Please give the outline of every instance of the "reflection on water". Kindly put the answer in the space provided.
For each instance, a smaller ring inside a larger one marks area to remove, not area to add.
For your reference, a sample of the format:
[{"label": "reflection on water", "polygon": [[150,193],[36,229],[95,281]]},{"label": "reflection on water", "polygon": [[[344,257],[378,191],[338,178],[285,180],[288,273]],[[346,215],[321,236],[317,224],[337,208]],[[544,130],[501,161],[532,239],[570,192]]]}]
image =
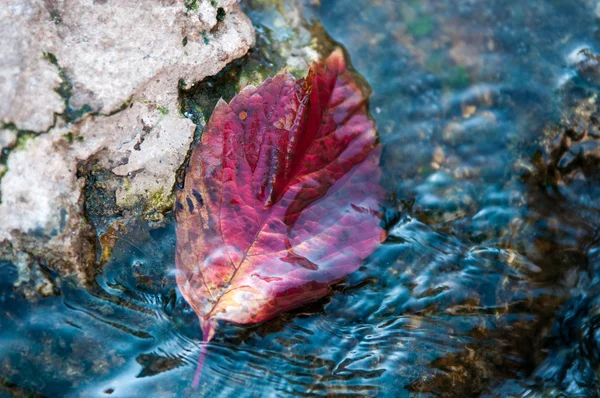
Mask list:
[{"label": "reflection on water", "polygon": [[[17,272],[11,264],[0,264],[0,392],[17,396],[257,396],[535,396],[597,396],[600,359],[600,201],[600,117],[596,106],[599,80],[596,2],[547,0],[533,3],[513,1],[378,1],[307,0],[303,13],[312,26],[322,25],[332,38],[345,46],[353,63],[372,88],[370,107],[384,145],[382,182],[388,193],[389,239],[329,297],[260,325],[242,327],[224,324],[210,345],[199,391],[190,390],[201,335],[195,315],[177,291],[174,276],[174,222],[169,218],[159,226],[136,224],[123,227],[110,258],[95,284],[86,289],[63,280],[60,294],[30,303],[11,288]],[[238,76],[245,65],[265,60],[260,47],[280,38],[272,32],[275,9],[256,0],[251,15],[260,28],[259,48],[227,72]],[[203,106],[229,94],[207,86],[194,95]]]}]

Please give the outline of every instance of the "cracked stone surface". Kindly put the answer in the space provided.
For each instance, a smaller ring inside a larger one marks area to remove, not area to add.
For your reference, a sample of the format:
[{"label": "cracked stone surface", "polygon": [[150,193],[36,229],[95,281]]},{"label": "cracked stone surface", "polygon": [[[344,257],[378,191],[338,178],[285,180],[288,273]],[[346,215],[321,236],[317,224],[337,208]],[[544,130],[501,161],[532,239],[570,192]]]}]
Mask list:
[{"label": "cracked stone surface", "polygon": [[[187,10],[183,0],[141,1],[82,0],[64,1],[9,0],[0,10],[0,26],[0,45],[7,49],[9,57],[0,57],[0,93],[11,100],[0,103],[0,115],[5,127],[0,134],[1,144],[12,148],[16,143],[15,130],[32,130],[41,134],[18,145],[8,155],[5,174],[0,181],[0,256],[7,257],[19,265],[20,282],[31,282],[42,293],[51,293],[51,283],[39,280],[31,268],[34,262],[44,263],[62,275],[74,274],[84,280],[91,275],[95,256],[96,235],[85,217],[83,191],[86,179],[76,174],[81,165],[94,161],[124,179],[116,194],[118,206],[133,206],[152,198],[156,206],[168,206],[175,181],[176,171],[182,164],[192,141],[195,125],[179,113],[178,84],[192,85],[207,76],[214,75],[233,59],[243,56],[254,43],[254,31],[251,23],[235,1],[221,0],[214,6],[208,1],[199,1],[197,9]],[[85,105],[92,111],[71,124],[60,116],[67,106],[76,110]],[[65,77],[70,85],[69,96],[61,98],[55,89]],[[226,18],[217,22],[217,9],[224,8]],[[52,53],[57,60],[53,64],[44,53]]]},{"label": "cracked stone surface", "polygon": [[58,69],[45,58],[44,54],[56,38],[54,24],[43,6],[18,0],[9,0],[3,2],[0,8],[0,47],[2,52],[0,58],[0,95],[3,99],[0,103],[0,117],[3,123],[13,123],[20,129],[39,131],[45,131],[52,125],[54,113],[64,112],[64,102],[53,89],[60,84]]}]

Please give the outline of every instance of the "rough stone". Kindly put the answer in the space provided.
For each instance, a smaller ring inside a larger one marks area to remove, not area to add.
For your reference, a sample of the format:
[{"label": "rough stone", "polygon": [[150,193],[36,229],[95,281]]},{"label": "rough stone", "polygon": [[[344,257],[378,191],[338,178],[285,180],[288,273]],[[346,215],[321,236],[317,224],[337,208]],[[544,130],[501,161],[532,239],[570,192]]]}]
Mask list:
[{"label": "rough stone", "polygon": [[291,33],[280,44],[278,49],[281,57],[286,60],[286,65],[292,73],[296,72],[302,77],[306,72],[307,66],[319,59],[319,54],[317,50],[317,40],[303,23],[303,3],[295,1],[285,0],[279,2],[278,8],[282,20],[276,19],[273,24],[272,29],[280,29],[285,26]]},{"label": "rough stone", "polygon": [[[80,0],[67,3],[55,1],[27,0],[11,0],[0,9],[0,43],[3,53],[0,59],[0,93],[7,100],[0,103],[0,117],[4,123],[14,123],[19,129],[46,131],[53,123],[54,114],[65,111],[64,101],[54,89],[61,83],[58,65],[53,64],[47,55],[52,54],[58,63],[67,73],[72,85],[70,105],[77,110],[87,104],[91,109],[105,114],[115,111],[161,71],[171,74],[176,69],[179,79],[194,83],[206,76],[207,69],[220,70],[216,67],[241,45],[240,39],[247,42],[253,34],[250,25],[240,13],[236,1],[222,0],[215,7],[209,1],[199,1],[196,10],[186,11],[183,1],[154,1],[149,4],[133,0],[107,1]],[[236,25],[240,34],[237,40],[219,40],[222,34],[231,36],[231,29],[222,29],[217,20],[217,11],[220,6],[229,15],[229,25]],[[206,47],[215,47],[211,58],[204,58]]]},{"label": "rough stone", "polygon": [[[40,131],[52,126],[48,132],[29,140],[11,151],[6,162],[7,170],[0,182],[0,245],[7,247],[15,263],[19,262],[20,283],[38,274],[29,270],[34,262],[43,263],[63,275],[76,275],[85,281],[91,274],[95,257],[95,234],[85,217],[83,188],[86,180],[76,174],[82,165],[93,161],[123,177],[124,184],[117,190],[117,203],[122,206],[134,206],[149,200],[160,210],[169,205],[177,170],[183,162],[193,138],[195,125],[179,113],[178,88],[182,81],[189,85],[216,73],[232,60],[245,54],[254,43],[254,29],[235,1],[220,1],[215,7],[208,1],[198,2],[197,9],[187,9],[182,1],[154,1],[150,4],[130,0],[116,1],[84,1],[62,2],[29,0],[10,3],[12,26],[33,42],[39,39],[38,45],[30,47],[9,41],[9,48],[19,48],[21,63],[14,61],[20,69],[0,60],[0,76],[9,81],[14,104],[0,109],[4,123],[13,123],[19,128]],[[87,104],[93,111],[72,123],[59,117],[54,124],[55,114],[65,111],[62,106],[32,107],[25,113],[27,97],[38,97],[50,102],[56,97],[55,87],[63,78],[71,85],[69,96],[54,102],[77,109]],[[40,68],[46,68],[54,73],[43,85],[23,85],[24,74],[40,74]],[[56,62],[31,63],[37,54],[53,53]],[[217,10],[220,6],[226,11],[225,18],[217,22]],[[43,286],[43,293],[49,292],[48,283],[40,283],[37,279],[31,285]]]},{"label": "rough stone", "polygon": [[13,123],[20,129],[38,131],[46,131],[53,123],[54,114],[64,112],[64,103],[54,88],[60,84],[59,70],[44,55],[52,41],[56,39],[55,27],[48,12],[41,3],[18,0],[8,0],[3,2],[0,8],[0,46],[1,50],[0,65],[0,119],[4,124]]},{"label": "rough stone", "polygon": [[12,147],[16,144],[17,140],[17,136],[15,132],[11,130],[7,129],[0,129],[0,151],[6,148],[8,148]]}]

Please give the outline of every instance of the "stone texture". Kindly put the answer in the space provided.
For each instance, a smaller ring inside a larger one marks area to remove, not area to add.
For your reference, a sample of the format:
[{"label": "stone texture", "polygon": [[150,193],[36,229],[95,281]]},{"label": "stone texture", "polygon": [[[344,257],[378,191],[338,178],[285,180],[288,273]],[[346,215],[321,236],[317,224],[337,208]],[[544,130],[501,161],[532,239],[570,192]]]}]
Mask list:
[{"label": "stone texture", "polygon": [[6,0],[0,7],[0,47],[1,51],[0,62],[0,120],[4,123],[13,123],[20,129],[39,131],[46,131],[53,123],[54,113],[64,112],[64,103],[54,89],[60,82],[58,68],[47,60],[44,53],[56,38],[55,25],[46,9],[40,3],[18,0]]},{"label": "stone texture", "polygon": [[[74,1],[78,6],[63,6],[59,11],[61,23],[57,25],[58,34],[65,38],[50,49],[73,80],[76,107],[87,103],[94,109],[106,113],[114,111],[152,79],[167,78],[175,73],[178,79],[194,82],[221,69],[223,61],[231,59],[231,54],[237,51],[241,43],[247,47],[250,35],[249,26],[244,28],[236,2],[226,1],[219,4],[229,16],[228,25],[235,25],[238,29],[219,29],[216,18],[217,8],[208,1],[198,1],[198,10],[187,12],[181,1],[163,1],[141,2],[134,0],[104,1]],[[187,45],[183,46],[183,39],[187,37]],[[239,42],[245,37],[246,44]],[[214,34],[208,33],[215,27]],[[162,71],[167,72],[160,77]],[[244,37],[236,34],[243,33]],[[209,43],[205,43],[205,36]]]},{"label": "stone texture", "polygon": [[0,129],[0,151],[6,148],[8,148],[12,147],[16,144],[17,140],[17,136],[15,132],[11,130],[7,129]]},{"label": "stone texture", "polygon": [[273,47],[278,51],[279,55],[285,60],[285,64],[288,69],[299,76],[304,76],[308,66],[320,58],[317,48],[317,39],[308,29],[306,25],[303,21],[304,6],[303,2],[291,0],[278,1],[277,7],[280,14],[274,18],[271,24],[266,24],[273,30],[279,32],[281,40],[276,46],[273,42]]},{"label": "stone texture", "polygon": [[[229,59],[240,45],[248,46],[252,29],[234,1],[222,0],[215,7],[208,1],[198,1],[198,9],[187,12],[182,1],[155,1],[141,3],[135,0],[105,1],[84,0],[68,1],[46,0],[9,0],[0,9],[0,45],[3,50],[0,59],[0,94],[8,100],[0,102],[0,117],[4,123],[14,123],[19,129],[46,131],[53,123],[54,114],[65,111],[65,103],[54,89],[61,83],[58,66],[52,64],[45,54],[53,54],[72,82],[71,106],[76,109],[86,104],[96,111],[107,113],[115,111],[159,72],[164,71],[168,74],[178,71],[178,78],[194,82],[218,70],[217,65]],[[237,25],[240,34],[238,40],[228,40],[220,36],[231,34],[231,29],[219,29],[217,18],[218,7],[222,7],[229,16],[229,25]],[[214,47],[210,58],[205,58],[207,45]],[[183,46],[183,39],[187,37],[187,45]]]},{"label": "stone texture", "polygon": [[[14,104],[0,109],[3,122],[40,132],[53,125],[48,132],[31,139],[10,152],[6,164],[8,170],[0,182],[0,249],[19,265],[21,283],[37,273],[31,271],[31,263],[43,262],[63,275],[77,274],[83,281],[90,276],[95,258],[95,234],[85,217],[83,191],[86,179],[76,174],[82,165],[93,161],[123,177],[124,184],[117,190],[117,205],[131,207],[152,199],[151,205],[161,210],[169,206],[177,169],[181,166],[192,141],[195,125],[179,113],[178,86],[182,80],[189,85],[216,73],[232,60],[245,54],[254,42],[254,29],[235,1],[220,1],[215,8],[209,1],[200,1],[197,10],[186,10],[183,1],[155,1],[141,3],[133,0],[111,1],[30,1],[10,3],[13,26],[33,42],[38,34],[52,40],[40,40],[39,44],[30,48],[5,38],[11,48],[19,48],[21,63],[14,61],[20,70],[1,60],[0,75],[9,81]],[[38,96],[51,104],[57,95],[54,89],[61,77],[68,80],[72,87],[69,98],[59,98],[55,105],[44,107],[32,105],[27,112],[26,98]],[[60,113],[65,102],[76,110],[87,103],[94,111],[73,123],[58,118],[53,127],[54,113]],[[22,85],[25,73],[37,74],[47,70],[53,73],[51,78],[44,75],[43,85]],[[42,57],[42,62],[35,63],[29,51],[54,54],[59,67]],[[218,6],[227,12],[221,23],[216,19]],[[32,284],[49,293],[48,283],[40,283],[37,279]]]}]

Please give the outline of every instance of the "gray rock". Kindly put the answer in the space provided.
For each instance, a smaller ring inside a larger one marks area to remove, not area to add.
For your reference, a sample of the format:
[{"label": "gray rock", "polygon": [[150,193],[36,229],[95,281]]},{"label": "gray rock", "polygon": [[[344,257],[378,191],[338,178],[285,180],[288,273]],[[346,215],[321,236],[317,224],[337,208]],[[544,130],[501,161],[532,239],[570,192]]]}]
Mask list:
[{"label": "gray rock", "polygon": [[46,131],[53,123],[54,114],[63,112],[65,107],[60,95],[53,89],[60,84],[59,70],[43,55],[57,39],[55,26],[41,1],[5,0],[0,8],[0,97],[0,120],[4,123],[13,123],[20,129],[39,131]]},{"label": "gray rock", "polygon": [[17,140],[17,136],[15,132],[11,130],[7,129],[0,129],[0,151],[6,148],[10,148],[14,146],[16,144]]},{"label": "gray rock", "polygon": [[[245,54],[254,43],[254,29],[235,1],[225,0],[217,4],[227,12],[222,22],[216,20],[217,8],[207,1],[198,2],[197,10],[186,10],[183,1],[155,1],[143,7],[135,0],[111,1],[38,2],[30,0],[10,3],[11,28],[21,32],[3,39],[11,49],[17,48],[20,52],[11,63],[0,61],[0,76],[6,79],[14,104],[0,107],[0,114],[5,123],[14,123],[18,128],[49,132],[31,139],[10,152],[6,164],[7,170],[0,182],[0,248],[19,264],[20,283],[27,281],[28,276],[40,274],[28,270],[35,261],[44,262],[61,275],[77,275],[82,281],[90,276],[95,258],[95,234],[85,217],[83,191],[85,179],[76,174],[82,165],[93,161],[123,177],[124,184],[117,190],[117,205],[130,206],[145,201],[160,210],[169,207],[177,169],[181,166],[192,141],[195,125],[179,113],[178,85],[181,79],[189,85],[216,73],[232,60]],[[64,112],[64,103],[54,90],[59,81],[59,68],[38,55],[50,51],[73,87],[67,101],[74,110],[86,104],[94,111],[72,124],[59,118],[53,123],[54,114]],[[43,84],[23,85],[26,74],[44,76]],[[38,44],[30,46],[12,42],[26,36]],[[46,107],[26,103],[33,97],[47,103]],[[44,286],[43,293],[49,293],[48,284],[34,280],[31,285]]]}]

